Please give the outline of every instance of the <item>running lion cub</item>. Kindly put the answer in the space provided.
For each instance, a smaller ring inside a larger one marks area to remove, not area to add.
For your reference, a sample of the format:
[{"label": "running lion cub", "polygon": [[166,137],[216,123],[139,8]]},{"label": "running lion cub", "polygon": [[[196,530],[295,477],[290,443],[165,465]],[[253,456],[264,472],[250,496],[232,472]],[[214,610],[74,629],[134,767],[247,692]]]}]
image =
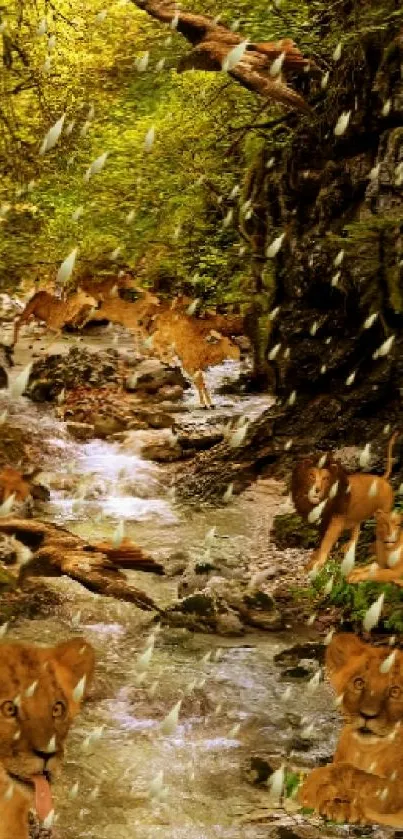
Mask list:
[{"label": "running lion cub", "polygon": [[392,468],[392,456],[393,446],[398,435],[396,431],[388,442],[386,471],[382,477],[365,473],[348,474],[338,461],[330,455],[324,455],[318,462],[312,457],[304,460],[297,464],[292,474],[291,493],[296,511],[311,522],[320,521],[322,537],[318,550],[314,551],[307,566],[307,570],[320,569],[325,563],[332,549],[344,531],[351,531],[351,538],[347,548],[359,538],[361,524],[366,520],[373,517],[378,509],[389,514],[393,506],[394,494],[389,479]]},{"label": "running lion cub", "polygon": [[333,638],[327,650],[326,663],[329,677],[336,692],[345,721],[333,761],[328,765],[314,769],[307,777],[299,792],[299,801],[304,807],[312,808],[328,819],[335,821],[369,824],[375,823],[398,828],[403,828],[403,651],[384,647],[372,647],[351,634],[339,634]]},{"label": "running lion cub", "polygon": [[387,513],[379,510],[375,513],[376,525],[376,540],[375,544],[376,562],[356,568],[350,573],[347,579],[348,583],[354,583],[368,580],[378,582],[391,582],[403,588],[403,532],[401,526],[402,515],[397,511]]},{"label": "running lion cub", "polygon": [[81,638],[75,638],[51,648],[41,647],[23,643],[1,643],[0,651],[0,839],[28,839],[28,812],[34,806],[40,821],[51,820],[50,814],[53,809],[51,785],[53,779],[60,769],[66,737],[73,719],[79,711],[81,701],[86,695],[94,671],[94,655],[92,647]]}]

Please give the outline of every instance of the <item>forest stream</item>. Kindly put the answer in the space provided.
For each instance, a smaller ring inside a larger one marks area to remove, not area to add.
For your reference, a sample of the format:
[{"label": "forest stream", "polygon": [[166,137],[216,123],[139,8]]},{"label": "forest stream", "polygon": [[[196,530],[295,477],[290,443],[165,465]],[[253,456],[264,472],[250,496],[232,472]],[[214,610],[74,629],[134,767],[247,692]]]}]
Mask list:
[{"label": "forest stream", "polygon": [[[70,738],[63,774],[55,789],[60,835],[67,839],[243,839],[291,835],[280,831],[305,826],[303,817],[270,805],[266,774],[286,761],[290,767],[307,766],[333,752],[337,716],[327,684],[321,683],[313,698],[304,682],[286,675],[285,665],[273,661],[276,654],[314,636],[311,630],[248,633],[239,638],[189,633],[186,629],[156,626],[154,617],[130,604],[93,594],[66,576],[58,580],[47,580],[43,606],[32,620],[22,616],[10,625],[8,639],[51,644],[79,632],[94,644],[97,656],[97,678],[92,694]],[[178,505],[167,490],[166,467],[145,460],[115,442],[97,440],[84,443],[72,442],[63,424],[52,418],[47,410],[21,397],[13,402],[4,396],[1,400],[27,435],[39,429],[54,453],[50,484],[54,486],[44,517],[90,540],[111,536],[119,520],[125,519],[126,534],[157,557],[174,560],[183,552],[192,557],[204,556],[206,531],[217,527],[211,554],[226,561],[236,578],[238,559],[268,542],[271,517],[286,504],[282,487],[273,481],[257,483],[251,494],[210,510],[190,510]],[[146,591],[162,607],[175,600],[178,576],[159,577],[129,570],[126,577]],[[221,399],[213,422],[244,412],[256,416],[267,404],[267,397]],[[183,699],[177,732],[167,737],[159,732],[159,723],[179,700]],[[137,669],[136,658],[145,650],[151,632],[156,632],[154,655],[145,676]],[[34,352],[41,342],[31,337],[23,340],[16,359],[15,377],[27,362],[29,339]],[[160,801],[150,795],[150,784],[163,771],[163,793]],[[77,485],[86,477],[94,491],[77,501]],[[189,415],[198,425],[211,421],[210,414],[193,408]],[[228,367],[215,369],[212,384],[216,389]],[[103,350],[112,336],[97,339]],[[70,337],[62,341],[65,351],[75,339]],[[305,825],[309,835],[317,835],[313,824]],[[252,783],[263,770],[263,784]],[[313,674],[315,662],[304,662]],[[93,350],[97,341],[88,339]]]}]

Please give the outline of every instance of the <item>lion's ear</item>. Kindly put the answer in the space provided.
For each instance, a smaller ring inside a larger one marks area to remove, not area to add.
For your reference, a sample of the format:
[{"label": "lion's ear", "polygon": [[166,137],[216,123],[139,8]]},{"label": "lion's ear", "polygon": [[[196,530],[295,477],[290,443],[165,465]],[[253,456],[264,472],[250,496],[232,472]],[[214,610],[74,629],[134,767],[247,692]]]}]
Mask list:
[{"label": "lion's ear", "polygon": [[353,657],[362,655],[367,646],[352,633],[341,633],[334,636],[327,649],[326,656],[326,666],[328,670],[331,681],[333,676],[337,674]]},{"label": "lion's ear", "polygon": [[51,650],[53,660],[69,674],[69,680],[74,687],[85,675],[85,695],[92,680],[95,663],[95,654],[92,646],[82,638],[77,637],[68,641],[61,643]]}]

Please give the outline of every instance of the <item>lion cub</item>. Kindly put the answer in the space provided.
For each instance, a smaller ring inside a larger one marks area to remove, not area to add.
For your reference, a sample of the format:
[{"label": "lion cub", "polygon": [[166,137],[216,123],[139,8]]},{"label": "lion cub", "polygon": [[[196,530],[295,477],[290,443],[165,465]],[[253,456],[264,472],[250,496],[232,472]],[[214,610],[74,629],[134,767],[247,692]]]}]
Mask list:
[{"label": "lion cub", "polygon": [[341,465],[330,456],[324,456],[324,465],[317,465],[309,458],[297,464],[293,472],[291,491],[293,502],[298,513],[311,521],[320,520],[322,529],[322,539],[318,549],[313,553],[307,566],[308,570],[321,568],[325,563],[330,552],[344,531],[351,531],[351,538],[348,547],[359,538],[361,523],[374,516],[377,509],[389,514],[393,506],[394,496],[389,479],[392,467],[392,452],[394,442],[397,436],[396,432],[391,438],[388,445],[386,470],[382,477],[362,473],[348,474]]},{"label": "lion cub", "polygon": [[76,638],[51,648],[41,647],[23,643],[1,643],[0,651],[0,839],[28,839],[28,812],[34,806],[41,822],[48,818],[53,809],[51,786],[53,778],[60,770],[66,737],[72,721],[80,709],[81,700],[85,697],[93,675],[94,665],[94,654],[91,645],[81,638]]},{"label": "lion cub", "polygon": [[389,513],[379,510],[375,513],[376,523],[376,540],[375,544],[376,562],[356,568],[348,575],[348,582],[353,583],[368,580],[378,582],[391,582],[403,587],[403,533],[401,527],[401,514],[395,510]]},{"label": "lion cub", "polygon": [[403,828],[403,696],[403,650],[394,650],[391,656],[391,647],[374,647],[364,643],[352,634],[339,634],[334,637],[327,649],[326,664],[331,683],[336,690],[345,722],[332,764],[312,770],[299,791],[299,801],[304,807],[312,808],[329,820],[365,824],[376,823],[398,828]]}]

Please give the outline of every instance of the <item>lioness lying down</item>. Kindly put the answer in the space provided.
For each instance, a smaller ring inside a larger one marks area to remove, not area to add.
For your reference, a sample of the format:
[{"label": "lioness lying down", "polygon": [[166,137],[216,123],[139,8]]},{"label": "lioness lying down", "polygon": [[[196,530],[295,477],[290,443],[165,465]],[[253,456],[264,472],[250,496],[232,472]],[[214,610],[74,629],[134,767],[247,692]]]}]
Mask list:
[{"label": "lioness lying down", "polygon": [[358,473],[349,475],[337,460],[330,455],[324,455],[321,459],[308,458],[300,462],[294,469],[292,477],[291,492],[293,502],[298,513],[310,521],[320,521],[322,537],[318,550],[314,551],[307,566],[308,570],[322,567],[336,542],[344,531],[351,531],[351,538],[347,548],[359,538],[361,523],[374,516],[377,509],[389,514],[393,506],[394,496],[392,487],[388,480],[392,469],[392,451],[397,432],[390,439],[388,446],[386,471],[382,477],[371,474]]},{"label": "lioness lying down", "polygon": [[52,648],[43,648],[23,643],[2,643],[0,647],[0,839],[28,839],[28,812],[34,806],[40,820],[45,820],[53,809],[51,787],[52,778],[59,772],[66,737],[72,721],[79,710],[81,700],[85,695],[93,674],[94,658],[92,647],[81,638],[75,638]]},{"label": "lioness lying down", "polygon": [[403,533],[401,527],[401,514],[395,510],[389,513],[377,511],[375,515],[376,521],[376,539],[375,546],[376,562],[356,568],[350,573],[347,579],[349,583],[354,583],[367,580],[378,582],[392,582],[403,587]]},{"label": "lioness lying down", "polygon": [[328,819],[366,824],[376,823],[398,828],[403,828],[403,731],[401,727],[403,719],[403,651],[396,650],[392,652],[390,647],[375,647],[365,644],[352,634],[340,634],[333,638],[327,650],[326,663],[331,682],[337,693],[346,722],[341,734],[333,762],[326,766],[314,769],[308,776],[299,792],[299,800],[304,807],[312,808]]}]

